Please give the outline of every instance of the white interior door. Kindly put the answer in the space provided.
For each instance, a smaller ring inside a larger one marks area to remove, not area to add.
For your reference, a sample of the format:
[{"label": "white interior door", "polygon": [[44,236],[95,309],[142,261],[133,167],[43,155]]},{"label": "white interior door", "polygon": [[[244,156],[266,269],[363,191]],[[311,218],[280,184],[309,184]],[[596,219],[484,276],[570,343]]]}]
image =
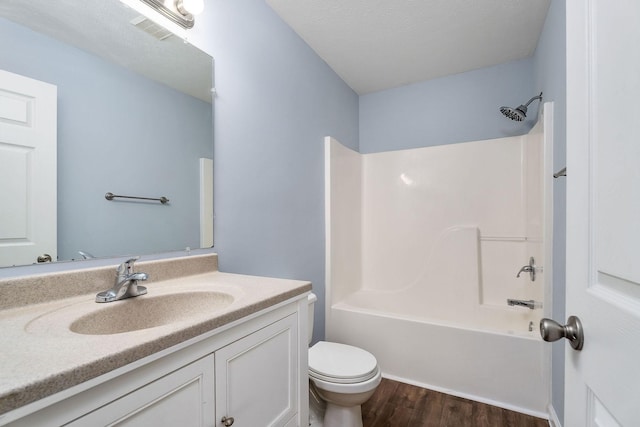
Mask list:
[{"label": "white interior door", "polygon": [[567,346],[566,365],[565,426],[640,426],[640,169],[640,3],[636,0],[577,0],[567,2],[567,222],[567,315],[576,315],[582,320],[585,336],[583,351],[577,352]]},{"label": "white interior door", "polygon": [[49,254],[52,260],[56,260],[57,242],[57,174],[57,90],[56,86],[0,70],[0,266],[30,264],[35,263],[40,255]]}]

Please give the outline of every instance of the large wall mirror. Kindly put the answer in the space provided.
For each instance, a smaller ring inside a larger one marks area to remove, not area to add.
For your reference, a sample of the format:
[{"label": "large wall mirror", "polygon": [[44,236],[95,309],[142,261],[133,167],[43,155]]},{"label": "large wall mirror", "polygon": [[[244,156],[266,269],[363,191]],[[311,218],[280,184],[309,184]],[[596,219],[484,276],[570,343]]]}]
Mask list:
[{"label": "large wall mirror", "polygon": [[[0,69],[57,86],[57,196],[56,201],[57,227],[56,260],[83,259],[80,252],[97,257],[146,254],[201,247],[200,192],[200,159],[213,159],[212,93],[212,58],[181,39],[163,31],[117,0],[3,0],[0,4]],[[129,199],[106,200],[106,192],[122,195],[169,198],[169,203]],[[16,189],[4,185],[0,199],[7,197]],[[37,262],[16,263],[4,258],[0,267]],[[36,215],[48,215],[52,212],[31,212]],[[3,212],[3,219],[12,213]],[[0,131],[0,146],[4,140]]]}]

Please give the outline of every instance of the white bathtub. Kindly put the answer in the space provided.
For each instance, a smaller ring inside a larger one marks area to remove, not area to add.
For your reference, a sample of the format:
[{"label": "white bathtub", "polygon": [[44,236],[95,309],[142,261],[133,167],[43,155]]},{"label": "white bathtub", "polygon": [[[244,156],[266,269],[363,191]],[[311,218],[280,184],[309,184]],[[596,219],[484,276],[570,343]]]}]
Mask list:
[{"label": "white bathtub", "polygon": [[[381,310],[381,306],[387,309],[392,302],[392,298],[375,299],[383,297],[380,293],[361,291],[349,296],[346,300],[333,305],[327,314],[327,340],[346,343],[364,348],[376,356],[385,377],[544,418],[547,418],[548,390],[548,349],[540,338],[536,324],[532,333],[519,327],[491,332],[482,327],[463,327],[438,319],[430,320],[409,315],[400,307],[396,310]],[[465,315],[453,307],[451,312]]]}]

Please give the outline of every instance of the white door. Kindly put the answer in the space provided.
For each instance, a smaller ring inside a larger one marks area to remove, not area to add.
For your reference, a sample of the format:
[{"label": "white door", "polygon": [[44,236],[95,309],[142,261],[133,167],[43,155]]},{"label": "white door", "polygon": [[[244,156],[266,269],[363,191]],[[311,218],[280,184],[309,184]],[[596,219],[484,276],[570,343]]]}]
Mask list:
[{"label": "white door", "polygon": [[584,347],[579,353],[567,345],[566,362],[565,427],[602,426],[640,426],[640,2],[636,0],[576,0],[567,2],[567,273],[566,313],[581,318],[585,336]]},{"label": "white door", "polygon": [[56,86],[0,70],[0,266],[31,264],[37,261],[38,256],[49,254],[52,260],[56,260],[57,244],[57,178],[57,90]]}]

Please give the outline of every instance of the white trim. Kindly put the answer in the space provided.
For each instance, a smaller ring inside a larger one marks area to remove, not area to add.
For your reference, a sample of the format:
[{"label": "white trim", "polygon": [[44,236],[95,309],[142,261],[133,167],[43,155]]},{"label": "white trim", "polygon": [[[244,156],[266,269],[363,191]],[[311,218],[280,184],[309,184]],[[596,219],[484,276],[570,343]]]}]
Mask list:
[{"label": "white trim", "polygon": [[200,248],[208,248],[213,247],[214,242],[213,229],[214,216],[213,201],[213,160],[208,158],[199,158],[199,203],[200,239]]},{"label": "white trim", "polygon": [[548,404],[549,419],[549,423],[550,427],[562,427],[562,423],[561,423],[555,410],[555,409],[552,404]]},{"label": "white trim", "polygon": [[[557,179],[553,177],[554,169],[554,159],[553,155],[555,131],[554,127],[555,111],[554,102],[544,102],[543,107],[543,114],[541,120],[543,120],[543,201],[544,247],[543,245],[544,257],[543,261],[545,282],[544,287],[544,316],[553,319],[554,271],[553,233],[554,225],[554,181]],[[552,376],[553,366],[553,349],[551,345],[546,345],[543,354],[543,370],[547,384],[547,392],[550,408],[553,397],[553,380]],[[551,412],[548,417],[551,421]]]},{"label": "white trim", "polygon": [[324,139],[324,204],[325,226],[325,276],[324,291],[325,335],[328,328],[329,321],[331,314],[332,290],[332,277],[331,273],[332,269],[331,258],[331,181],[331,143],[332,137],[326,136]]}]

